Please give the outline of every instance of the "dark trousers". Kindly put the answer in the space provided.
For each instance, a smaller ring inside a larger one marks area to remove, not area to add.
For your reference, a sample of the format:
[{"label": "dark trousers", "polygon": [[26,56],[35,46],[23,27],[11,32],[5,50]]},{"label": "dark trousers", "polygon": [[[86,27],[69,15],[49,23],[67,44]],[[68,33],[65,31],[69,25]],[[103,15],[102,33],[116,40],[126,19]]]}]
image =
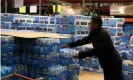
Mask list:
[{"label": "dark trousers", "polygon": [[117,63],[113,64],[112,68],[110,65],[108,68],[104,68],[103,71],[104,69],[104,80],[125,80],[123,79],[122,70],[122,62],[119,62],[116,64]]}]

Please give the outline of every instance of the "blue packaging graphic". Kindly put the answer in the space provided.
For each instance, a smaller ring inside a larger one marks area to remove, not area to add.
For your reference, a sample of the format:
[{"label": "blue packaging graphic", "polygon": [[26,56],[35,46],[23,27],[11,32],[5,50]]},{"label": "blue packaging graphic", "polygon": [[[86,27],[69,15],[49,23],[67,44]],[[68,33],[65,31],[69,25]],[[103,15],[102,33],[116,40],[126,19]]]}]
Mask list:
[{"label": "blue packaging graphic", "polygon": [[62,45],[63,44],[67,44],[71,42],[71,38],[65,38],[67,39],[62,38],[61,40],[60,38],[60,44]]},{"label": "blue packaging graphic", "polygon": [[103,19],[103,26],[117,27],[116,26],[116,19],[114,18],[109,18],[111,19],[107,18],[105,19]]},{"label": "blue packaging graphic", "polygon": [[70,28],[70,32],[71,34],[80,35],[89,34],[89,27],[87,26],[71,26]]},{"label": "blue packaging graphic", "polygon": [[11,25],[11,22],[1,22],[1,28],[4,29],[10,29]]},{"label": "blue packaging graphic", "polygon": [[117,31],[115,28],[109,27],[108,29],[109,33],[111,36],[115,36]]},{"label": "blue packaging graphic", "polygon": [[[84,33],[83,34],[89,34],[89,27],[87,26],[82,26],[82,29],[81,29]],[[82,32],[80,33],[82,34]]]},{"label": "blue packaging graphic", "polygon": [[27,23],[21,23],[17,26],[17,30],[25,30],[26,28],[27,27],[28,27]]},{"label": "blue packaging graphic", "polygon": [[33,16],[34,20],[33,23],[39,23],[39,16]]},{"label": "blue packaging graphic", "polygon": [[[70,24],[69,17],[67,16],[56,15],[55,17],[56,21],[56,24]],[[71,20],[74,20],[74,18],[71,18]],[[73,24],[72,22],[71,24]]]},{"label": "blue packaging graphic", "polygon": [[123,42],[127,44],[129,43],[130,39],[130,34],[123,34],[121,37],[121,42]]},{"label": "blue packaging graphic", "polygon": [[20,28],[21,24],[19,23],[11,23],[10,29],[17,30],[19,30],[19,28],[22,29]]},{"label": "blue packaging graphic", "polygon": [[123,29],[124,28],[120,27],[116,29],[117,31],[117,36],[121,36],[123,33]]},{"label": "blue packaging graphic", "polygon": [[80,23],[82,15],[56,15],[55,18],[56,24],[67,24],[76,25],[80,25]]},{"label": "blue packaging graphic", "polygon": [[27,23],[26,30],[32,30],[32,31],[37,29],[35,28],[38,28],[40,26],[36,24],[38,23]]},{"label": "blue packaging graphic", "polygon": [[55,33],[56,31],[56,26],[54,25],[47,25],[47,29],[49,29],[47,31],[51,33]]},{"label": "blue packaging graphic", "polygon": [[39,22],[41,23],[48,24],[49,24],[48,20],[49,22],[49,16],[40,16]]},{"label": "blue packaging graphic", "polygon": [[42,32],[43,30],[43,29],[40,25],[39,23],[34,23],[32,24],[31,25],[31,29],[37,31]]},{"label": "blue packaging graphic", "polygon": [[13,70],[14,72],[13,68],[5,66],[1,66],[1,71],[0,69],[1,73],[1,77],[3,77],[13,74]]},{"label": "blue packaging graphic", "polygon": [[56,31],[57,33],[66,34],[70,34],[71,32],[70,33],[71,28],[70,30],[71,26],[67,25],[56,25]]},{"label": "blue packaging graphic", "polygon": [[36,28],[37,31],[39,29],[43,31],[41,32],[48,32],[48,25],[41,23],[40,22],[40,25],[37,30]]},{"label": "blue packaging graphic", "polygon": [[50,23],[48,24],[55,24],[55,18],[53,17],[49,17]]},{"label": "blue packaging graphic", "polygon": [[112,42],[113,42],[115,46],[120,44],[121,42],[121,37],[119,36],[111,36]]},{"label": "blue packaging graphic", "polygon": [[13,14],[7,13],[1,13],[1,21],[13,22],[14,16]]},{"label": "blue packaging graphic", "polygon": [[81,26],[88,26],[88,20],[90,20],[88,16],[81,16]]}]

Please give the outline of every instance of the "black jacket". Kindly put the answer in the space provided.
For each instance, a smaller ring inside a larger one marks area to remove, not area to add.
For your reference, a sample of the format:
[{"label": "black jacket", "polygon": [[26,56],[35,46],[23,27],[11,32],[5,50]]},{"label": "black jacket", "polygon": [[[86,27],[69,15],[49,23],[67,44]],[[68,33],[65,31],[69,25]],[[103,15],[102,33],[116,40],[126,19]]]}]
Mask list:
[{"label": "black jacket", "polygon": [[[105,76],[108,75],[108,77],[111,76],[110,78],[109,80],[112,78],[112,80],[123,80],[119,78],[115,79],[113,78],[112,75],[113,77],[113,73],[115,78],[116,75],[117,77],[119,73],[121,78],[122,76],[121,77],[122,73],[121,70],[122,64],[122,60],[120,56],[116,50],[114,46],[110,36],[107,31],[102,28],[98,28],[91,32],[90,33],[89,35],[81,40],[79,40],[75,42],[70,43],[69,46],[72,47],[80,46],[85,44],[92,43],[93,43],[93,49],[88,51],[80,52],[79,53],[79,58],[83,58],[91,56],[96,56],[99,60],[100,64],[104,71],[104,74]],[[107,80],[109,79],[105,78]]]}]

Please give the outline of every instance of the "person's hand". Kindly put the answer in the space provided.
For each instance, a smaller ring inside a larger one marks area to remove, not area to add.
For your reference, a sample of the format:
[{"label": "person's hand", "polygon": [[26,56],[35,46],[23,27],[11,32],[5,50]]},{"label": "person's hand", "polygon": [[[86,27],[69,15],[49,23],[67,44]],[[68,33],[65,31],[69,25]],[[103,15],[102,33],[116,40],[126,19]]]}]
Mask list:
[{"label": "person's hand", "polygon": [[73,58],[79,58],[79,54],[75,54],[74,53]]},{"label": "person's hand", "polygon": [[85,60],[87,60],[91,61],[91,58],[90,57],[86,57]]},{"label": "person's hand", "polygon": [[61,45],[61,48],[69,48],[71,47],[67,44],[63,44],[65,45]]}]

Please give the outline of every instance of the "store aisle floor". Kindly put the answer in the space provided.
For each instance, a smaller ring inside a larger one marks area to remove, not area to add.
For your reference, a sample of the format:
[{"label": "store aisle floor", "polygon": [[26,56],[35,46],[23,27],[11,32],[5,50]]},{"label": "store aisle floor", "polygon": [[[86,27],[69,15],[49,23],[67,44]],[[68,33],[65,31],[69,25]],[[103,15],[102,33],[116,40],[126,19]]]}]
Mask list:
[{"label": "store aisle floor", "polygon": [[79,80],[105,80],[103,78],[103,74],[91,73],[90,73],[86,71],[81,71],[80,73]]}]

